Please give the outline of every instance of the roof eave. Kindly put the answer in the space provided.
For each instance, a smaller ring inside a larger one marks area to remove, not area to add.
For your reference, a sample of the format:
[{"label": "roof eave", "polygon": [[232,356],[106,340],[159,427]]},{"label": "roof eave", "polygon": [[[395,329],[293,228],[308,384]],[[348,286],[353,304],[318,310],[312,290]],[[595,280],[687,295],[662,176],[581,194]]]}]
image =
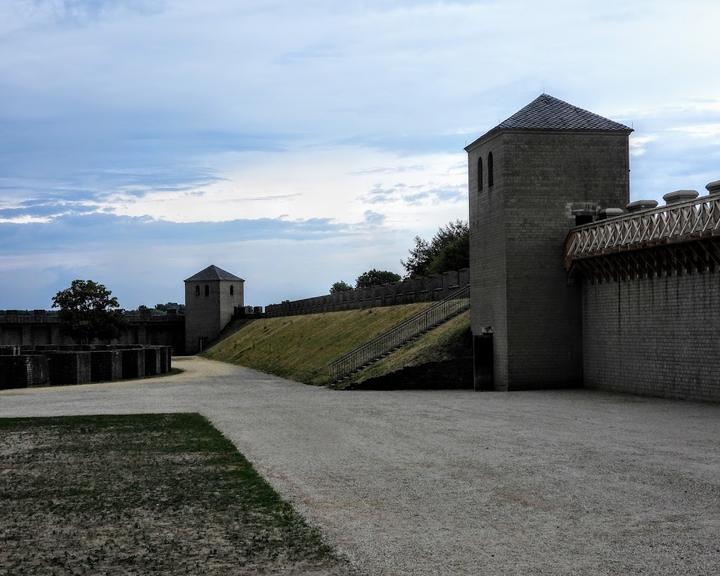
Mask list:
[{"label": "roof eave", "polygon": [[610,130],[598,129],[567,129],[547,128],[543,129],[537,128],[495,128],[487,132],[465,147],[464,150],[469,153],[485,141],[502,133],[572,133],[585,134],[589,133],[602,134],[623,134],[628,135],[635,130],[626,126],[626,129],[614,129]]},{"label": "roof eave", "polygon": [[192,276],[184,280],[185,283],[190,282],[217,282],[221,281],[234,282],[245,282],[245,280],[239,277],[233,278],[215,278],[211,279],[205,278],[196,278]]}]

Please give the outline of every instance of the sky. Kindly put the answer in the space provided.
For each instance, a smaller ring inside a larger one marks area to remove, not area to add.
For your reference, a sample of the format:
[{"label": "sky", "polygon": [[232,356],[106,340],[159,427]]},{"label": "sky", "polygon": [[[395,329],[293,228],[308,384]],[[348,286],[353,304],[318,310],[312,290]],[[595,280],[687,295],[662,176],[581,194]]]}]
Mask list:
[{"label": "sky", "polygon": [[466,145],[544,92],[631,126],[631,199],[655,198],[675,189],[699,189],[720,177],[720,48],[716,32],[720,6],[717,1],[606,0],[358,1],[302,0],[0,0],[0,309],[49,308],[52,296],[77,277],[103,282],[126,308],[184,300],[183,280],[212,263],[245,278],[246,304],[259,305],[324,294],[335,280],[351,282],[370,267],[403,273],[402,262],[416,235],[430,238],[440,225],[468,216]]}]

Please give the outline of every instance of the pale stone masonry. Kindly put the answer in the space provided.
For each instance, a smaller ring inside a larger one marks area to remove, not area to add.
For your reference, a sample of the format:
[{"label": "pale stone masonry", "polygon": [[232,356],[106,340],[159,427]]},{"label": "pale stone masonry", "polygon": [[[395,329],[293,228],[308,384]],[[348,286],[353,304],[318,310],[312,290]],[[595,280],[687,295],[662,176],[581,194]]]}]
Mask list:
[{"label": "pale stone masonry", "polygon": [[542,96],[468,146],[471,249],[471,309],[476,389],[508,390],[576,386],[680,399],[720,401],[720,205],[717,182],[707,184],[709,196],[699,196],[695,190],[681,190],[664,194],[665,207],[654,200],[629,201],[629,159],[628,136],[632,129],[546,95]]},{"label": "pale stone masonry", "polygon": [[564,242],[569,229],[581,218],[600,209],[626,206],[629,195],[628,137],[631,129],[543,94],[523,109],[467,147],[469,172],[471,287],[471,320],[474,337],[491,333],[492,349],[492,366],[476,366],[477,387],[501,390],[527,389],[579,385],[582,381],[582,330],[579,287],[569,284],[562,262]]},{"label": "pale stone masonry", "polygon": [[244,280],[216,266],[212,265],[185,280],[185,350],[187,354],[194,354],[200,352],[214,339],[219,335],[221,331],[231,320],[236,309],[244,307]]},{"label": "pale stone masonry", "polygon": [[397,305],[442,300],[469,284],[469,268],[464,268],[456,271],[449,271],[428,276],[408,278],[402,281],[365,288],[353,289],[325,295],[265,306],[265,314],[270,317],[307,314]]},{"label": "pale stone masonry", "polygon": [[716,271],[598,283],[583,282],[583,315],[584,383],[586,387],[681,399],[704,400],[720,400],[720,315],[717,308],[720,303],[720,280]]}]

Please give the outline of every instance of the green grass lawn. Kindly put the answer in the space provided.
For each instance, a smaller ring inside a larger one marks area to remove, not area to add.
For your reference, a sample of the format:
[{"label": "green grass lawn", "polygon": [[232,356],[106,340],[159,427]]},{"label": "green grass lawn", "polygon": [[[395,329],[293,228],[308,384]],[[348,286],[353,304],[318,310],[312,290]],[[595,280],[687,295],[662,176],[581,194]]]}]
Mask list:
[{"label": "green grass lawn", "polygon": [[310,384],[324,385],[328,383],[330,377],[328,366],[336,358],[391,328],[410,316],[430,306],[431,302],[366,309],[253,320],[242,324],[237,331],[229,335],[202,354],[209,358],[245,366]]},{"label": "green grass lawn", "polygon": [[196,414],[0,419],[0,576],[51,574],[123,575],[234,574],[348,574],[347,568],[320,537],[255,471],[248,461],[204,418]]}]

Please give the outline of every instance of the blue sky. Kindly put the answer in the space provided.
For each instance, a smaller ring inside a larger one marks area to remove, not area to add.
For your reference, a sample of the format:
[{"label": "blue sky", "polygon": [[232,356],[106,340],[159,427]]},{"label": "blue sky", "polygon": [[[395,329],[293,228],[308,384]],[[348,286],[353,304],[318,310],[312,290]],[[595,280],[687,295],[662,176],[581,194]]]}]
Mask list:
[{"label": "blue sky", "polygon": [[324,293],[336,279],[350,281],[371,266],[403,272],[400,264],[417,233],[427,237],[452,218],[467,218],[465,145],[544,92],[632,126],[631,197],[656,198],[681,187],[702,190],[707,182],[720,178],[720,43],[715,39],[720,5],[713,1],[665,2],[518,1],[288,1],[256,0],[6,0],[0,3],[0,271],[3,281],[0,308],[42,308],[75,277],[105,282],[125,307],[183,300],[182,279],[212,263],[246,278],[246,301],[257,305]]}]

